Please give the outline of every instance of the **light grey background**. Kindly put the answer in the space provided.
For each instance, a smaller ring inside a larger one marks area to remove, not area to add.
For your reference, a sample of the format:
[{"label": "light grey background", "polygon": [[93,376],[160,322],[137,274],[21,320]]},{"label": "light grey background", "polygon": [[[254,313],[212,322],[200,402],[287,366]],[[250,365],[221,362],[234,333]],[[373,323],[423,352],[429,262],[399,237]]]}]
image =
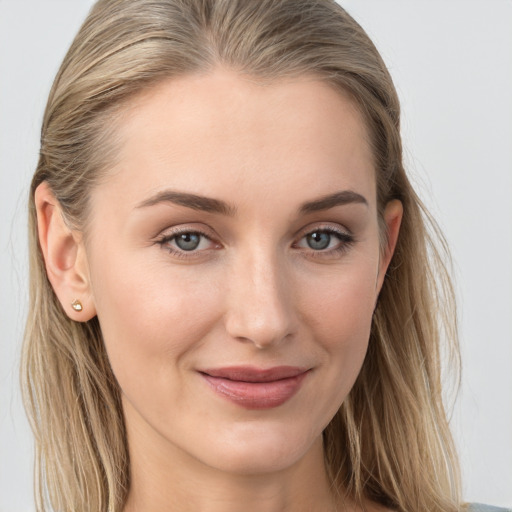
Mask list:
[{"label": "light grey background", "polygon": [[[388,64],[400,94],[404,113],[404,136],[408,167],[420,193],[443,227],[453,252],[459,299],[464,373],[461,392],[452,424],[461,455],[466,499],[512,507],[512,99],[512,0],[341,0],[342,5],[367,29]],[[18,387],[18,360],[26,306],[27,275],[26,236],[26,198],[29,181],[37,160],[39,130],[46,97],[60,61],[92,2],[88,0],[0,0],[0,512],[32,511],[32,440],[20,402]]]}]

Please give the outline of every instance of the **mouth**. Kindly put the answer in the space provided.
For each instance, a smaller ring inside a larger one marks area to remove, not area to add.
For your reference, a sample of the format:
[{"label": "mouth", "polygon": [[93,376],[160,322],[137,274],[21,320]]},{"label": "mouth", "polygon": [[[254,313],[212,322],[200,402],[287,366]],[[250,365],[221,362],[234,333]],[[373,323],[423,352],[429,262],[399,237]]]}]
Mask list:
[{"label": "mouth", "polygon": [[249,409],[268,409],[280,406],[293,397],[299,390],[304,380],[310,372],[309,368],[286,366],[280,366],[266,369],[262,369],[248,366],[238,366],[203,370],[199,372],[211,389],[219,395],[237,405]]}]

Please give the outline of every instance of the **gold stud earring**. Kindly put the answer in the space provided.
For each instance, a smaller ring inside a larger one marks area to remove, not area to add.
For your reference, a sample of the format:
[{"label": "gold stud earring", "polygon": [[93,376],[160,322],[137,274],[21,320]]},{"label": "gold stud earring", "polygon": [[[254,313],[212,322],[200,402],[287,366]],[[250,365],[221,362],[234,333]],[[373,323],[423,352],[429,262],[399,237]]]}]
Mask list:
[{"label": "gold stud earring", "polygon": [[83,310],[83,306],[79,299],[75,299],[71,304],[72,307],[75,311],[80,312]]}]

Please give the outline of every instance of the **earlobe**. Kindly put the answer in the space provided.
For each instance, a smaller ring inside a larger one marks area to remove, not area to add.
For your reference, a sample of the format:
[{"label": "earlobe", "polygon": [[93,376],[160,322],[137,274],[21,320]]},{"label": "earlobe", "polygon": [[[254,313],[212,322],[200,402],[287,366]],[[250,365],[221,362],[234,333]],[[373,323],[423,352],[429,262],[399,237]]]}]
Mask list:
[{"label": "earlobe", "polygon": [[48,278],[62,306],[69,317],[76,321],[88,321],[96,315],[95,306],[91,292],[87,261],[81,235],[66,224],[61,207],[47,183],[43,182],[37,188],[34,196],[37,215],[37,222],[39,241],[44,260]]},{"label": "earlobe", "polygon": [[403,206],[401,201],[395,199],[387,203],[384,213],[384,220],[387,233],[386,244],[381,253],[379,264],[379,269],[377,281],[377,292],[379,293],[384,281],[384,278],[388,267],[395,250],[399,234],[403,213]]}]

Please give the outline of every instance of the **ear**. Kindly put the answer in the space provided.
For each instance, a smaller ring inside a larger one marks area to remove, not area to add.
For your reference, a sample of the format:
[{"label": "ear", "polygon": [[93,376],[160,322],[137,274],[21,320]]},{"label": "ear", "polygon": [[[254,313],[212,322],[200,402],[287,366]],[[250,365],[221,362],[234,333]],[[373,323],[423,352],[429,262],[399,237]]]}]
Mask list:
[{"label": "ear", "polygon": [[387,232],[386,245],[382,248],[379,261],[379,269],[377,279],[377,295],[380,293],[389,264],[394,253],[399,233],[403,212],[403,206],[400,200],[391,200],[386,205],[383,217],[384,217],[385,228]]},{"label": "ear", "polygon": [[[73,230],[66,224],[61,207],[47,183],[43,182],[37,188],[35,192],[35,205],[36,209],[39,241],[45,263],[48,278],[65,312],[73,321],[88,321],[96,315],[96,309],[91,292],[87,259],[81,233]],[[72,304],[76,299],[81,303],[82,308],[79,312],[73,308]]]}]

